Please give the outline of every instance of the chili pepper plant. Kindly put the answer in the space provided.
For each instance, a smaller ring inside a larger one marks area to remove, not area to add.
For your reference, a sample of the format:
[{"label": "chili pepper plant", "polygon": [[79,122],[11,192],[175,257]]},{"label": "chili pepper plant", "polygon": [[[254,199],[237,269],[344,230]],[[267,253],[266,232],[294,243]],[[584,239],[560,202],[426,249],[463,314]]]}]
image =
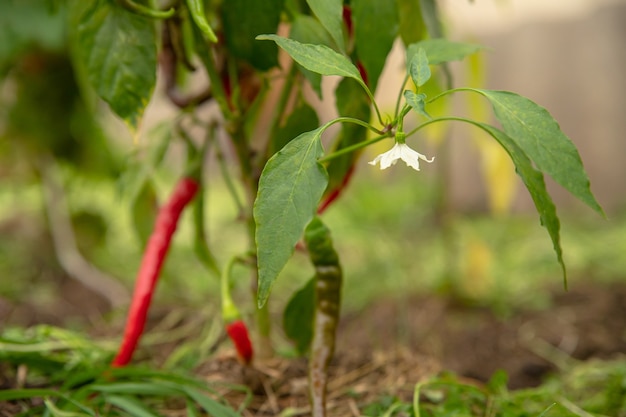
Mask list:
[{"label": "chili pepper plant", "polygon": [[[340,309],[342,274],[339,252],[334,248],[329,228],[323,223],[324,211],[332,204],[341,204],[341,195],[353,176],[364,170],[391,169],[414,176],[438,163],[437,154],[420,154],[426,126],[456,122],[486,133],[505,150],[529,192],[566,278],[559,234],[559,218],[544,181],[546,174],[601,215],[603,211],[594,197],[578,151],[547,110],[514,92],[452,86],[449,63],[483,52],[483,46],[450,40],[444,37],[436,0],[306,0],[226,1],[180,0],[137,2],[133,0],[51,1],[52,7],[66,11],[75,65],[96,94],[124,121],[139,143],[146,139],[140,134],[143,115],[154,93],[159,72],[166,98],[181,111],[169,128],[186,146],[189,154],[174,190],[155,216],[153,230],[145,236],[145,249],[120,349],[112,364],[118,368],[129,363],[140,338],[161,268],[183,209],[192,204],[197,256],[207,267],[207,273],[220,279],[223,322],[244,366],[254,366],[253,351],[265,356],[272,353],[268,308],[272,287],[296,249],[306,250],[316,273],[293,297],[285,308],[284,327],[300,352],[309,354],[312,415],[325,416],[327,368],[333,354]],[[235,193],[244,190],[237,216],[248,235],[250,245],[244,253],[233,253],[226,259],[217,259],[206,236],[203,197],[220,171],[205,168],[208,152],[212,149],[225,169],[237,169]],[[396,42],[404,48],[406,70],[392,111],[383,111],[375,99],[386,60]],[[256,313],[253,336],[229,293],[234,265],[248,267],[254,290],[253,302]],[[477,95],[491,105],[497,124],[432,110],[451,95]],[[312,102],[319,98],[334,101],[338,117],[322,123]],[[366,163],[361,157],[364,149],[381,141],[389,149]],[[154,158],[161,160],[168,146],[154,145]],[[150,185],[147,180],[139,188],[148,193]]]}]

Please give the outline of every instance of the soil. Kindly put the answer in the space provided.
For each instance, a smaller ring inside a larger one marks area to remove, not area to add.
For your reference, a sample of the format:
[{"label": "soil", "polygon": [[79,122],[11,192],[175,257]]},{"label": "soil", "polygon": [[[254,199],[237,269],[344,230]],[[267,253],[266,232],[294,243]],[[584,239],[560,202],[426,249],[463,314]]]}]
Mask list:
[{"label": "soil", "polygon": [[[506,371],[511,389],[537,386],[547,374],[572,361],[599,358],[607,359],[626,352],[626,282],[603,285],[578,285],[566,292],[561,289],[554,291],[552,308],[541,311],[519,311],[505,318],[498,317],[489,309],[471,306],[436,296],[409,297],[403,300],[379,300],[362,312],[345,315],[339,329],[336,355],[331,366],[329,405],[330,415],[356,415],[358,407],[383,395],[392,395],[410,401],[415,383],[442,370],[451,371],[480,386],[498,369]],[[246,415],[254,416],[276,415],[282,410],[290,407],[295,415],[307,413],[306,360],[278,358],[257,361],[252,369],[241,366],[229,349],[220,349],[214,358],[197,369],[198,376],[214,381],[244,383],[253,389],[255,395]],[[60,280],[65,302],[53,303],[57,307],[45,309],[32,304],[18,306],[0,298],[0,316],[5,325],[9,323],[27,325],[38,323],[62,324],[72,321],[77,315],[97,317],[106,310],[106,302],[94,302],[93,294],[69,280]],[[236,404],[242,399],[243,393],[231,391],[222,393]]]}]

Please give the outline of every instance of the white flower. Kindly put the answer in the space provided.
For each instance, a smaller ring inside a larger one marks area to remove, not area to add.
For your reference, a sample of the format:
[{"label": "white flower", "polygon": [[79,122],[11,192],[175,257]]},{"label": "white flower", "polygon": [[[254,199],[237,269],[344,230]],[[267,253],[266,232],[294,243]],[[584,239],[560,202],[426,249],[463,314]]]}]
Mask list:
[{"label": "white flower", "polygon": [[367,163],[375,165],[380,161],[380,169],[382,170],[394,165],[400,159],[404,161],[409,166],[418,171],[420,170],[419,165],[419,160],[421,159],[429,163],[433,162],[434,158],[429,159],[424,155],[417,152],[404,143],[396,142],[392,149],[384,153],[379,155],[373,160]]}]

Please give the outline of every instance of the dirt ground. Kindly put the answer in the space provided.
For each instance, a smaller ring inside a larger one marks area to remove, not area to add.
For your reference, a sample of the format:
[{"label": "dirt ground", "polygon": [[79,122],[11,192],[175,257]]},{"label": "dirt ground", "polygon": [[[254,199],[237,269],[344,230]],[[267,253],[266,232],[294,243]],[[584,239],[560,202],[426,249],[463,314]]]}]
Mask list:
[{"label": "dirt ground", "polygon": [[[601,285],[576,285],[566,292],[561,288],[553,292],[553,308],[541,311],[519,311],[506,318],[498,318],[490,309],[473,307],[434,296],[410,297],[404,300],[379,300],[362,312],[346,315],[339,328],[337,352],[331,371],[329,406],[338,415],[355,415],[359,395],[375,396],[389,394],[410,400],[415,383],[442,370],[449,370],[477,384],[487,381],[496,370],[505,370],[509,376],[509,386],[514,389],[538,385],[547,374],[572,361],[593,358],[607,358],[626,353],[626,282]],[[305,360],[277,358],[256,362],[254,369],[244,369],[228,351],[217,356],[197,369],[197,374],[210,380],[245,383],[257,393],[250,407],[250,415],[274,415],[288,407],[293,409],[295,414],[307,408]],[[4,325],[10,323],[26,325],[38,323],[60,324],[78,315],[89,315],[106,310],[106,302],[94,301],[86,289],[78,288],[69,280],[63,280],[60,290],[66,295],[66,302],[56,304],[56,309],[41,309],[34,305],[14,305],[0,298],[0,317]],[[235,403],[239,394],[225,392]]]}]

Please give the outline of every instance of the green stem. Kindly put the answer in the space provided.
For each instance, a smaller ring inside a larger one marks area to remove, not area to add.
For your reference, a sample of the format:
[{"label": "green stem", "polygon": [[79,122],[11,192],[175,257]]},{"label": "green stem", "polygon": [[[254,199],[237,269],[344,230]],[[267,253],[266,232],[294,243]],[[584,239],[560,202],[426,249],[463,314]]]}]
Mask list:
[{"label": "green stem", "polygon": [[407,73],[402,84],[402,86],[399,91],[398,97],[397,98],[394,112],[394,116],[397,117],[399,116],[399,110],[401,101],[404,94],[404,88],[409,78],[409,74]]},{"label": "green stem", "polygon": [[357,81],[363,88],[370,99],[376,112],[377,118],[382,127],[383,126],[386,125],[385,124],[382,118],[381,113],[373,95],[373,94],[366,84],[365,85],[364,81],[359,78]]},{"label": "green stem", "polygon": [[318,162],[323,163],[339,157],[343,155],[371,145],[383,139],[390,137],[389,133],[382,135],[376,137],[353,145],[340,149],[330,154],[319,159]]}]

